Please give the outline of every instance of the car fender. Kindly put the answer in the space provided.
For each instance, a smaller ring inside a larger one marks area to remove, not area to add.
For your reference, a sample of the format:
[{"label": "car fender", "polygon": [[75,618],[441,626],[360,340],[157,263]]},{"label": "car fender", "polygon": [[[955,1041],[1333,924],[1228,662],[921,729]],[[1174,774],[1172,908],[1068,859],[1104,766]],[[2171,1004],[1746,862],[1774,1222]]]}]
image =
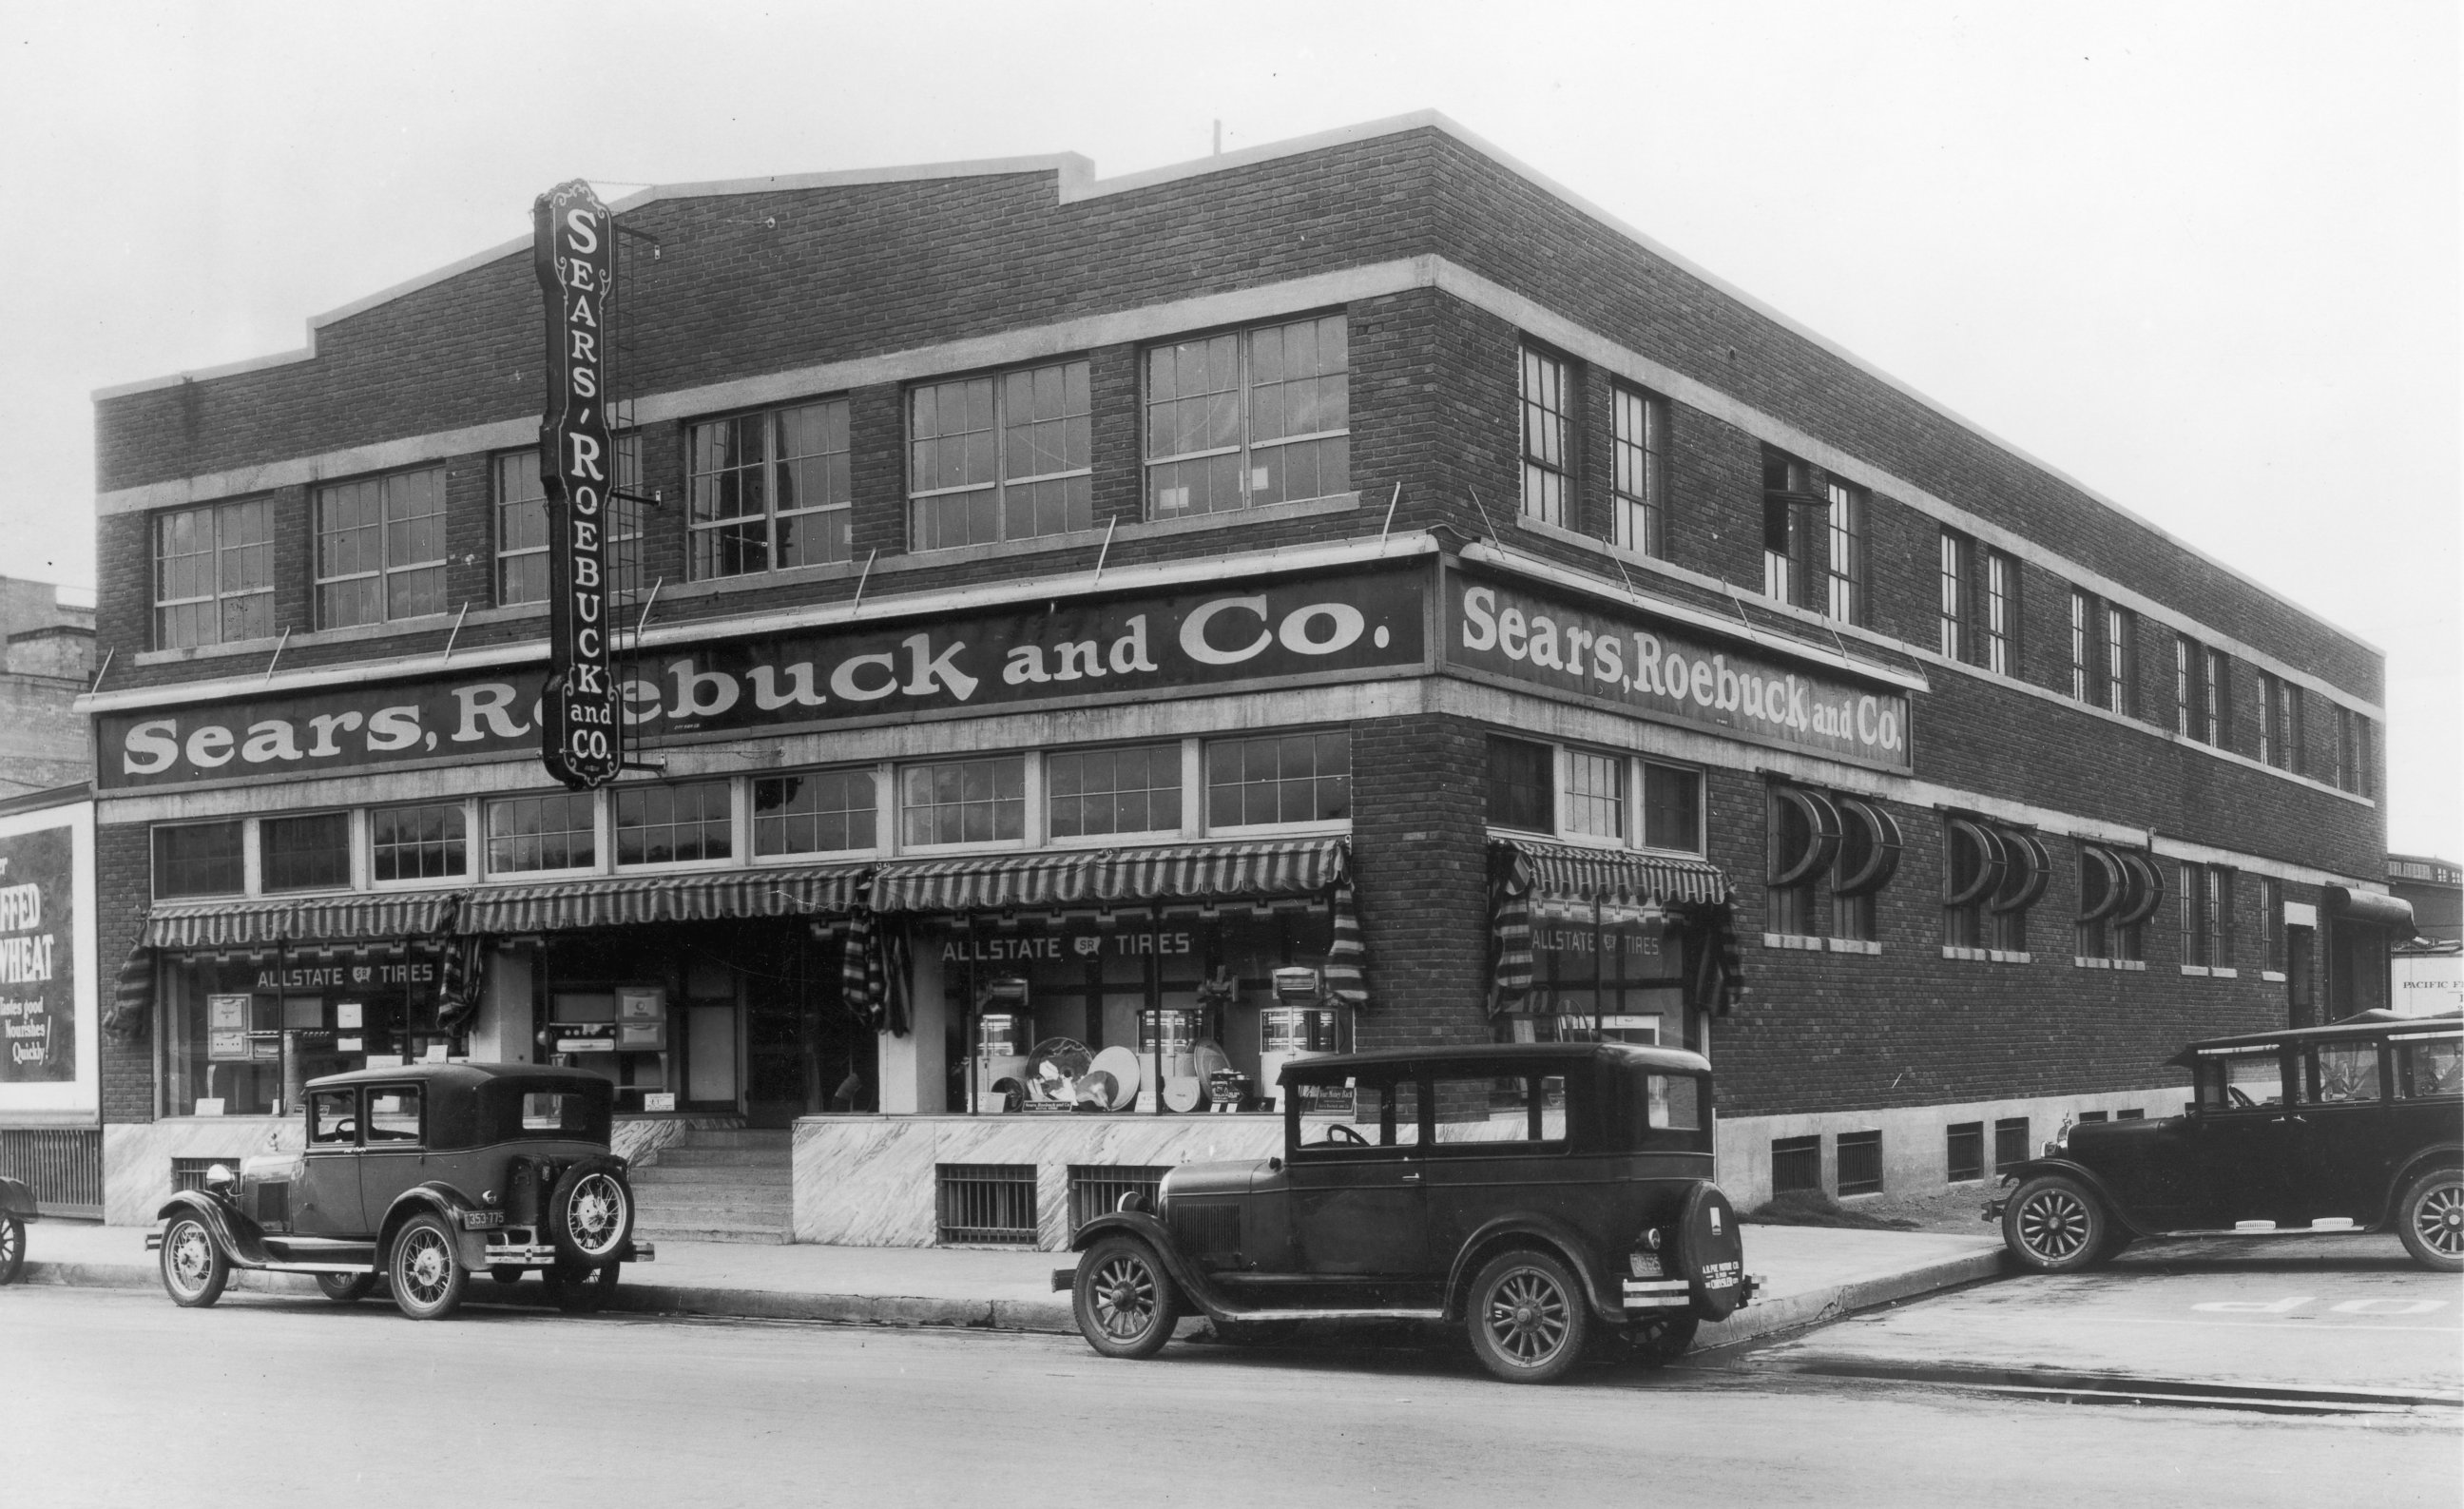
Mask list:
[{"label": "car fender", "polygon": [[[2007,1187],[2013,1187],[2029,1179],[2042,1175],[2057,1174],[2071,1178],[2086,1186],[2099,1201],[2107,1215],[2136,1236],[2155,1235],[2158,1230],[2137,1221],[2098,1173],[2082,1165],[2064,1158],[2039,1157],[2013,1165],[2001,1175]],[[1997,1208],[2004,1202],[1996,1200]]]},{"label": "car fender", "polygon": [[157,1221],[165,1224],[180,1214],[193,1214],[200,1218],[225,1256],[234,1267],[264,1268],[272,1260],[264,1249],[261,1230],[253,1219],[223,1201],[202,1191],[185,1190],[176,1192],[157,1209]]},{"label": "car fender", "polygon": [[465,1211],[483,1211],[486,1208],[452,1185],[432,1181],[405,1189],[388,1208],[376,1234],[374,1256],[379,1272],[385,1268],[392,1244],[402,1226],[417,1215],[431,1212],[442,1216],[452,1233],[457,1260],[465,1270],[475,1273],[486,1271],[484,1232],[466,1230],[462,1218]]},{"label": "car fender", "polygon": [[36,1219],[40,1215],[31,1189],[22,1180],[0,1176],[0,1214],[27,1219]]},{"label": "car fender", "polygon": [[2394,1205],[2412,1182],[2423,1174],[2438,1167],[2464,1165],[2464,1143],[2450,1141],[2432,1144],[2414,1153],[2403,1164],[2388,1187],[2378,1220],[2374,1225],[2392,1225],[2399,1215]]},{"label": "car fender", "polygon": [[1622,1296],[1603,1293],[1600,1277],[1598,1254],[1593,1244],[1572,1225],[1544,1214],[1520,1214],[1497,1218],[1473,1232],[1461,1246],[1447,1277],[1443,1309],[1448,1322],[1463,1319],[1468,1303],[1468,1292],[1481,1265],[1496,1253],[1514,1246],[1536,1246],[1551,1251],[1575,1270],[1595,1317],[1612,1323],[1623,1320]]},{"label": "car fender", "polygon": [[1162,1222],[1155,1215],[1142,1211],[1114,1211],[1099,1215],[1081,1226],[1072,1238],[1072,1251],[1084,1252],[1104,1236],[1122,1234],[1133,1236],[1153,1248],[1181,1295],[1212,1318],[1223,1319],[1231,1309],[1199,1268],[1182,1254]]}]

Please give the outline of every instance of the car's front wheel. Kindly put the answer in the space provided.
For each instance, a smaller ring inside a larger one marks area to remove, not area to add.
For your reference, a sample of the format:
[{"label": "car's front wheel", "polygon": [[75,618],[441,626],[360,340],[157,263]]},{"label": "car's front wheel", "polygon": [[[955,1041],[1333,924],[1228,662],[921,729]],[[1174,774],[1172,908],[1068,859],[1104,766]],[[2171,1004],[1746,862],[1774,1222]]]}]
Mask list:
[{"label": "car's front wheel", "polygon": [[165,1232],[161,1246],[161,1272],[166,1293],[181,1307],[209,1307],[220,1298],[231,1275],[231,1263],[204,1219],[192,1213],[175,1217]]},{"label": "car's front wheel", "polygon": [[2419,1264],[2439,1272],[2464,1271],[2464,1169],[2449,1167],[2431,1170],[2410,1183],[2398,1202],[2398,1231],[2409,1253]]},{"label": "car's front wheel", "polygon": [[1081,1332],[1093,1349],[1108,1357],[1138,1360],[1154,1356],[1171,1340],[1179,1313],[1179,1299],[1172,1280],[1151,1247],[1133,1237],[1117,1235],[1098,1239],[1079,1265],[1073,1288],[1073,1314]]},{"label": "car's front wheel", "polygon": [[2026,1268],[2044,1273],[2069,1273],[2084,1268],[2104,1254],[2111,1222],[2095,1194],[2077,1180],[2058,1174],[2038,1176],[2023,1182],[2004,1207],[2003,1227],[2006,1247]]},{"label": "car's front wheel", "polygon": [[353,1304],[365,1298],[376,1286],[377,1276],[374,1273],[361,1274],[319,1273],[314,1276],[319,1290],[328,1299],[341,1304]]},{"label": "car's front wheel", "polygon": [[455,1258],[452,1234],[441,1218],[431,1213],[419,1215],[407,1222],[394,1240],[387,1267],[388,1283],[398,1308],[408,1319],[424,1320],[444,1319],[456,1311],[464,1297],[468,1276]]},{"label": "car's front wheel", "polygon": [[1485,1365],[1497,1377],[1513,1383],[1548,1383],[1564,1375],[1581,1359],[1590,1317],[1583,1290],[1566,1265],[1551,1254],[1519,1249],[1493,1257],[1481,1271],[1473,1284],[1468,1327],[1473,1347]]},{"label": "car's front wheel", "polygon": [[0,1287],[13,1283],[21,1274],[26,1253],[26,1232],[22,1219],[12,1215],[0,1216]]}]

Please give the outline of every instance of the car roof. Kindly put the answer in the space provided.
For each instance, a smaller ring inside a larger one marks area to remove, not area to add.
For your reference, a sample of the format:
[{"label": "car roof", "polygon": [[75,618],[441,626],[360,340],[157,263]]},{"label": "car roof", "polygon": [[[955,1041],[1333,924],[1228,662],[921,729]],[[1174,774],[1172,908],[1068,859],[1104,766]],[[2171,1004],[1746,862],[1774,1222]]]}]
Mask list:
[{"label": "car roof", "polygon": [[476,1062],[438,1063],[422,1062],[388,1068],[369,1068],[323,1076],[307,1081],[306,1090],[343,1088],[371,1083],[400,1084],[404,1081],[475,1089],[480,1084],[497,1079],[517,1078],[531,1083],[606,1084],[605,1077],[584,1070],[545,1065]]},{"label": "car roof", "polygon": [[1706,1072],[1710,1066],[1703,1056],[1681,1049],[1615,1042],[1562,1042],[1558,1043],[1455,1044],[1324,1055],[1289,1061],[1286,1069],[1309,1072],[1347,1071],[1425,1063],[1436,1066],[1471,1062],[1563,1066],[1587,1061],[1609,1061],[1691,1073]]},{"label": "car roof", "polygon": [[2373,1039],[2408,1030],[2430,1032],[2464,1031],[2464,1012],[2453,1010],[2437,1013],[2406,1015],[2382,1008],[2319,1026],[2253,1032],[2205,1039],[2189,1044],[2167,1063],[2190,1068],[2204,1054],[2239,1048],[2257,1048],[2356,1039]]}]

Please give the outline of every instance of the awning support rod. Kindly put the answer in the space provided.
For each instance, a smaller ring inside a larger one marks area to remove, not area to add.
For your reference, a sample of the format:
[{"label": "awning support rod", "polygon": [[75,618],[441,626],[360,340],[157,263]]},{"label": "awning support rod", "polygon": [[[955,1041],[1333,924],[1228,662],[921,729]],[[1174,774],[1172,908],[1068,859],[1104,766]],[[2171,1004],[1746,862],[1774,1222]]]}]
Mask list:
[{"label": "awning support rod", "polygon": [[270,682],[291,632],[291,625],[285,626],[264,674],[263,682]]},{"label": "awning support rod", "polygon": [[460,631],[466,618],[470,602],[466,599],[455,618],[440,658],[440,663],[449,662]]},{"label": "awning support rod", "polygon": [[1395,485],[1379,538],[1381,548],[1391,534],[1392,524],[1402,488],[1402,482],[1398,479]]},{"label": "awning support rod", "polygon": [[1091,585],[1099,584],[1104,570],[1110,548],[1118,521],[1116,513],[1108,522],[1106,534],[1094,570]]},{"label": "awning support rod", "polygon": [[859,609],[869,581],[869,574],[878,553],[877,547],[869,553],[867,561],[850,604],[850,612]]}]

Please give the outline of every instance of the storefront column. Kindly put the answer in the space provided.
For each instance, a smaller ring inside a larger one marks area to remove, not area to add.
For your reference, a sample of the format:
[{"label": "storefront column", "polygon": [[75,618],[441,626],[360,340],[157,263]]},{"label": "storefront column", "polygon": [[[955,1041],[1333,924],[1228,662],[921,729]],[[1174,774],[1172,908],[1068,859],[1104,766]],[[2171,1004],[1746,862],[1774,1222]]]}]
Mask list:
[{"label": "storefront column", "polygon": [[886,1032],[878,1033],[879,1108],[883,1114],[940,1114],[948,1110],[945,1041],[949,1012],[945,1000],[942,965],[937,950],[918,947],[914,952],[911,984],[912,1032],[904,1038]]},{"label": "storefront column", "polygon": [[528,1063],[535,1061],[534,1044],[532,955],[526,950],[490,948],[483,957],[484,992],[471,1036],[470,1055],[476,1062]]}]

